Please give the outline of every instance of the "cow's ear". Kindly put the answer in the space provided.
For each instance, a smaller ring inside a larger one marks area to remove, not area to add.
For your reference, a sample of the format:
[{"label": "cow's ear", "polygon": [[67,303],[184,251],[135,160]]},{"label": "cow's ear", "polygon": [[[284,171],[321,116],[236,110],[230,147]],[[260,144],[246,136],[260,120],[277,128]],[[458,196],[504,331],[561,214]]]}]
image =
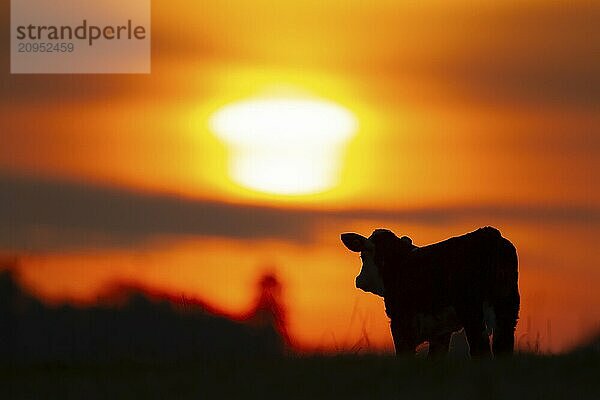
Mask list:
[{"label": "cow's ear", "polygon": [[364,250],[367,238],[355,233],[341,233],[341,239],[345,246],[350,250],[354,252],[360,252]]},{"label": "cow's ear", "polygon": [[407,244],[410,245],[412,245],[412,239],[410,237],[406,236],[403,236],[399,239],[401,240]]}]

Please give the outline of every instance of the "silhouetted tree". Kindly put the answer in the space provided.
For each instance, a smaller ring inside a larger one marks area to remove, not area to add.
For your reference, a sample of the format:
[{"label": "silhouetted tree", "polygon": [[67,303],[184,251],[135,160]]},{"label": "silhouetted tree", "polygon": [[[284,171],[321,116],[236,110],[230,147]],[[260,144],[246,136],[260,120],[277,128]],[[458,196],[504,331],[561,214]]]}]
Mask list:
[{"label": "silhouetted tree", "polygon": [[250,320],[253,325],[265,332],[270,332],[269,334],[282,340],[281,345],[282,350],[289,342],[289,338],[287,330],[285,310],[282,299],[282,286],[275,274],[270,272],[262,275],[258,281],[258,294],[256,302],[250,316]]},{"label": "silhouetted tree", "polygon": [[14,273],[10,270],[0,271],[0,362],[97,361],[116,359],[157,360],[193,359],[206,357],[227,358],[244,356],[261,357],[281,355],[284,349],[284,340],[275,328],[259,327],[250,323],[238,322],[219,316],[208,314],[202,306],[194,305],[183,309],[173,301],[138,289],[129,289],[125,302],[120,305],[98,305],[90,307],[76,307],[69,305],[49,307],[19,286]]}]

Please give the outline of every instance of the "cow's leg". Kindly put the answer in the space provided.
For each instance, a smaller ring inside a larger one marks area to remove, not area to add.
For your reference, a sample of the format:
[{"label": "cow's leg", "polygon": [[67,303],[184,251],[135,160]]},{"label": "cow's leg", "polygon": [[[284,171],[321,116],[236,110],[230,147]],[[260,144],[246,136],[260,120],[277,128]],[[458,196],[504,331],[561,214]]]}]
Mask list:
[{"label": "cow's leg", "polygon": [[518,318],[520,303],[520,298],[518,292],[514,291],[513,295],[509,297],[497,302],[494,306],[496,317],[496,325],[493,336],[493,352],[495,356],[508,355],[512,354],[514,350],[514,334]]},{"label": "cow's leg", "polygon": [[429,346],[428,357],[433,359],[442,357],[448,354],[450,339],[452,333],[443,333],[445,334],[437,335],[429,340]]},{"label": "cow's leg", "polygon": [[469,345],[471,357],[475,358],[482,357],[491,357],[491,351],[489,341],[489,337],[487,333],[482,310],[482,307],[477,307],[472,309],[471,309],[463,320],[463,324]]},{"label": "cow's leg", "polygon": [[465,324],[465,331],[469,345],[471,357],[476,358],[483,357],[487,357],[491,356],[490,348],[489,343],[489,338],[483,324],[475,323],[470,324]]},{"label": "cow's leg", "polygon": [[414,331],[407,326],[396,321],[392,320],[391,323],[391,330],[395,348],[396,355],[401,356],[414,355],[417,343],[415,338]]}]

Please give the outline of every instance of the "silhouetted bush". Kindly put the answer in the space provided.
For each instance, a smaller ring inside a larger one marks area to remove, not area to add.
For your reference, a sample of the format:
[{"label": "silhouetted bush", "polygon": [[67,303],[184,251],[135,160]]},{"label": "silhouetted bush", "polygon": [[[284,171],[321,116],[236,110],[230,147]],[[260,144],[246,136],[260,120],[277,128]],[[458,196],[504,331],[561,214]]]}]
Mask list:
[{"label": "silhouetted bush", "polygon": [[39,362],[70,361],[101,362],[115,360],[185,360],[218,357],[271,357],[283,354],[285,343],[275,326],[236,322],[220,316],[212,315],[197,306],[182,307],[171,301],[156,299],[140,290],[127,293],[126,301],[119,305],[99,305],[88,307],[77,307],[70,305],[50,307],[20,287],[11,271],[2,271],[0,275],[0,357],[6,362]]}]

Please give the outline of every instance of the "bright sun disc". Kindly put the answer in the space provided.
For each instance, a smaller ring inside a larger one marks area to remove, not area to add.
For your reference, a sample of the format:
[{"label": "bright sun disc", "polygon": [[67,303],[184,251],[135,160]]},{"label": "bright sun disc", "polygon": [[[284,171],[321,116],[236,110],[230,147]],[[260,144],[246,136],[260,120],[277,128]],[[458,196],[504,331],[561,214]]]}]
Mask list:
[{"label": "bright sun disc", "polygon": [[337,182],[343,148],[357,129],[357,120],[350,111],[332,102],[314,99],[278,98],[280,97],[251,99],[226,106],[216,112],[210,120],[210,128],[227,144],[230,151],[230,174],[233,180],[243,186],[268,193],[292,195],[315,193],[328,189]]}]

